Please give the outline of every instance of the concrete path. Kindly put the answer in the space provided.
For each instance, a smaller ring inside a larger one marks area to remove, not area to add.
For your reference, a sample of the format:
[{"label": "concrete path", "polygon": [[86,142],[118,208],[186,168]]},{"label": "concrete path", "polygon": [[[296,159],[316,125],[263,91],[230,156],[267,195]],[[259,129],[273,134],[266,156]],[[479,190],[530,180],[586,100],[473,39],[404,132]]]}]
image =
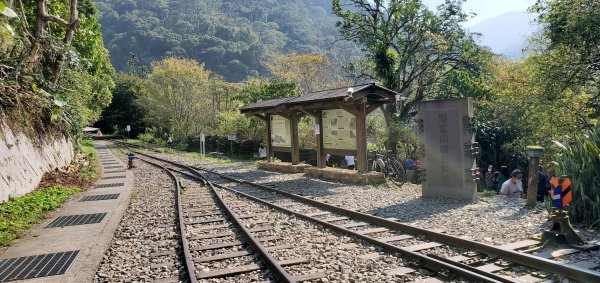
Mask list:
[{"label": "concrete path", "polygon": [[[101,171],[101,176],[95,188],[75,195],[59,209],[51,214],[49,219],[34,226],[26,236],[13,242],[13,245],[0,254],[0,282],[14,278],[30,278],[50,273],[59,274],[51,276],[23,280],[29,282],[93,282],[95,273],[109,245],[115,231],[129,203],[134,179],[133,172],[126,169],[126,164],[119,160],[107,149],[111,144],[104,141],[96,141]],[[120,154],[119,150],[114,152]]]}]

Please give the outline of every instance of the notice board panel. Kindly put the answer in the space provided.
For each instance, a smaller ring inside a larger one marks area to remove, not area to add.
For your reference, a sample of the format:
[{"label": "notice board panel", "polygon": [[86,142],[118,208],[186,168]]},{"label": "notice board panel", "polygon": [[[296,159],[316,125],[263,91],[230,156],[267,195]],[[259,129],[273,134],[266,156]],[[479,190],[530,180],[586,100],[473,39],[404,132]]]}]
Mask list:
[{"label": "notice board panel", "polygon": [[352,114],[342,109],[334,109],[332,110],[325,110],[322,112],[323,136],[324,148],[331,149],[357,150],[356,127],[356,117]]},{"label": "notice board panel", "polygon": [[273,147],[291,147],[291,125],[290,120],[278,115],[271,115],[271,142]]}]

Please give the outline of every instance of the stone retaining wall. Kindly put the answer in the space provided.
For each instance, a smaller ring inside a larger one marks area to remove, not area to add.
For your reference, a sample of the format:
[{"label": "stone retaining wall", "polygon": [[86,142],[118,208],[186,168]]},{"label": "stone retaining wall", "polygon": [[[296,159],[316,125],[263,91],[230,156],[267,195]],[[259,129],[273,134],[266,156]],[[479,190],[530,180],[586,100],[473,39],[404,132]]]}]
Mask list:
[{"label": "stone retaining wall", "polygon": [[22,134],[13,132],[7,125],[0,121],[0,203],[9,199],[9,196],[21,196],[34,190],[41,180],[44,173],[69,164],[73,158],[73,147],[71,141],[65,138],[58,138],[51,142],[47,142],[41,145],[37,144]]}]

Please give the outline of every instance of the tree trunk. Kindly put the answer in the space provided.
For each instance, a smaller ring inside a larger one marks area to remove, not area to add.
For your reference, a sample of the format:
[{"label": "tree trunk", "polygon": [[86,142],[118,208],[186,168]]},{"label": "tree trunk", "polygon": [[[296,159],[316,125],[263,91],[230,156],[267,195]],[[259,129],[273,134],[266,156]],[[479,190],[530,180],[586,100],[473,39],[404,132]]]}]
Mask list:
[{"label": "tree trunk", "polygon": [[65,58],[65,54],[69,52],[70,46],[76,30],[79,27],[80,23],[78,12],[78,7],[77,9],[78,1],[76,0],[71,0],[70,11],[70,23],[66,26],[67,30],[64,40],[65,46],[63,52],[60,53],[56,65],[54,75],[52,82],[54,85],[58,85],[62,71]]}]

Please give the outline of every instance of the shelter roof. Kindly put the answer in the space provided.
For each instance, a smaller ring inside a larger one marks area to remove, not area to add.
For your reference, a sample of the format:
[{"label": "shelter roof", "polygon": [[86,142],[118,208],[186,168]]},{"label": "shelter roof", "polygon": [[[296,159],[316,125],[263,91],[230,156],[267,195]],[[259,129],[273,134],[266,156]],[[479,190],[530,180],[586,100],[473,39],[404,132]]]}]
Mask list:
[{"label": "shelter roof", "polygon": [[243,112],[245,110],[254,110],[266,108],[272,108],[280,105],[296,97],[285,97],[287,98],[282,98],[267,100],[260,100],[256,102],[241,108],[239,109]]},{"label": "shelter roof", "polygon": [[360,85],[350,87],[338,88],[309,93],[293,99],[287,102],[290,104],[297,104],[299,103],[310,102],[328,100],[339,98],[348,97],[348,88],[353,88],[354,92],[355,93],[359,92],[368,88],[375,85],[373,84],[366,84]]},{"label": "shelter roof", "polygon": [[[300,96],[261,101],[251,104],[240,109],[242,113],[255,110],[268,110],[278,107],[285,106],[309,104],[315,102],[342,100],[344,100],[348,98],[357,99],[365,97],[370,101],[378,103],[391,103],[395,102],[395,96],[397,93],[386,88],[379,86],[374,83],[369,83],[348,87],[338,88],[314,92]],[[352,88],[352,92],[348,91]]]}]

